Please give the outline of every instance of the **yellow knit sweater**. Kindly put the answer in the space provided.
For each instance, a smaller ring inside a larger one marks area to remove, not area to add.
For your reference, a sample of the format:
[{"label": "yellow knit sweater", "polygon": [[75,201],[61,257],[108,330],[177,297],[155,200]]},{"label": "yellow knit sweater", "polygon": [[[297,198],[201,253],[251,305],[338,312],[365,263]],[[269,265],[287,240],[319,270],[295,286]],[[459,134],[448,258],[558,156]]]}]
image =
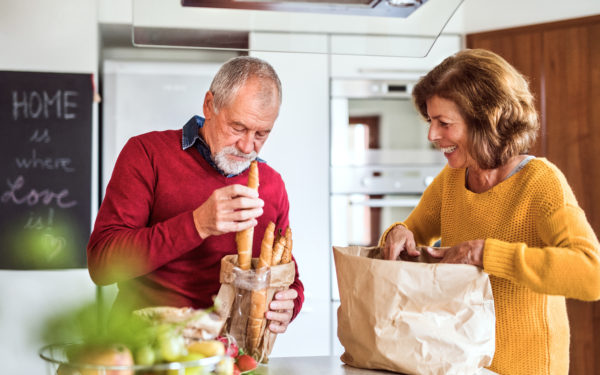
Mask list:
[{"label": "yellow knit sweater", "polygon": [[585,300],[600,300],[600,246],[596,237],[565,178],[558,168],[544,158],[532,159],[521,171],[482,194],[473,193],[465,188],[465,169],[453,169],[446,166],[424,193],[420,202],[404,223],[396,223],[386,230],[379,243],[383,244],[388,231],[397,224],[405,225],[414,233],[416,244],[430,245],[441,237],[443,246],[451,246],[467,240],[485,239],[483,258],[484,269],[490,276],[496,308],[496,349],[491,370],[503,375],[540,374],[556,375],[569,374],[569,327],[564,297]]}]

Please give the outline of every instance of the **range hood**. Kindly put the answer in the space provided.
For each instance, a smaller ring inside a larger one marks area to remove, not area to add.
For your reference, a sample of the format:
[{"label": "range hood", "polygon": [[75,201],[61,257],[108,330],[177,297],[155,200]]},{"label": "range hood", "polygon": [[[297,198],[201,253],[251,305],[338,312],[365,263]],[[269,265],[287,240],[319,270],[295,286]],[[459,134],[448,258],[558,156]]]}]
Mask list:
[{"label": "range hood", "polygon": [[[132,0],[133,10],[132,40],[135,46],[168,47],[250,51],[316,53],[320,54],[407,57],[423,57],[427,55],[446,24],[464,0]],[[268,39],[268,43],[258,42]]]},{"label": "range hood", "polygon": [[366,16],[399,17],[405,18],[411,14],[427,0],[253,0],[182,0],[182,6],[217,8],[241,9],[252,10],[286,11],[291,12],[326,13],[344,14]]}]

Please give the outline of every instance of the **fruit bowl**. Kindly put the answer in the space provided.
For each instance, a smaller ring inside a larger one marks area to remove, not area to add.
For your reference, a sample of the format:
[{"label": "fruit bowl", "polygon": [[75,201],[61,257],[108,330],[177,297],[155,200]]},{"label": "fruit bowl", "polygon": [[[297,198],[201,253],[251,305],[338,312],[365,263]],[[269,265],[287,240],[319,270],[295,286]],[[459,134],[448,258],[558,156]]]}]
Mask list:
[{"label": "fruit bowl", "polygon": [[225,360],[225,356],[216,356],[203,358],[191,361],[162,363],[150,365],[114,365],[108,366],[69,362],[67,352],[79,344],[53,344],[42,347],[39,351],[39,356],[46,362],[46,374],[49,375],[197,375],[220,374],[219,369],[219,364]]}]

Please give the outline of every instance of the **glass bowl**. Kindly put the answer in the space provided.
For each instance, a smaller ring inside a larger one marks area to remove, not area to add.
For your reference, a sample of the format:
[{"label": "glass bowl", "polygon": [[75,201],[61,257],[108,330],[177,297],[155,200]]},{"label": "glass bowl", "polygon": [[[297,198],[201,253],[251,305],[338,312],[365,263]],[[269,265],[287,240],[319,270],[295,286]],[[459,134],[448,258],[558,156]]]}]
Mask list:
[{"label": "glass bowl", "polygon": [[217,366],[226,356],[219,356],[209,357],[191,361],[163,363],[151,365],[118,365],[108,366],[69,362],[67,355],[68,350],[79,344],[51,344],[43,347],[38,351],[39,355],[46,363],[46,374],[49,375],[199,375],[218,374],[217,370]]}]

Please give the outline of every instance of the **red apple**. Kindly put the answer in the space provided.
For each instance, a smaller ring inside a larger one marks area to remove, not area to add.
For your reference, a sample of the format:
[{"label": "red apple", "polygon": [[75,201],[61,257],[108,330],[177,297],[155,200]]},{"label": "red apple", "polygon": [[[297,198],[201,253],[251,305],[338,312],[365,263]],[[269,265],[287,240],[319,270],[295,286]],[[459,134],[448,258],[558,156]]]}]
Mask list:
[{"label": "red apple", "polygon": [[[124,345],[113,345],[105,347],[89,347],[83,348],[77,355],[73,362],[83,365],[112,366],[133,366],[134,364],[133,356],[130,350]],[[114,370],[106,371],[106,375],[133,375],[133,370]],[[98,369],[83,369],[80,371],[82,375],[100,375],[100,373],[105,374],[105,371]]]}]

